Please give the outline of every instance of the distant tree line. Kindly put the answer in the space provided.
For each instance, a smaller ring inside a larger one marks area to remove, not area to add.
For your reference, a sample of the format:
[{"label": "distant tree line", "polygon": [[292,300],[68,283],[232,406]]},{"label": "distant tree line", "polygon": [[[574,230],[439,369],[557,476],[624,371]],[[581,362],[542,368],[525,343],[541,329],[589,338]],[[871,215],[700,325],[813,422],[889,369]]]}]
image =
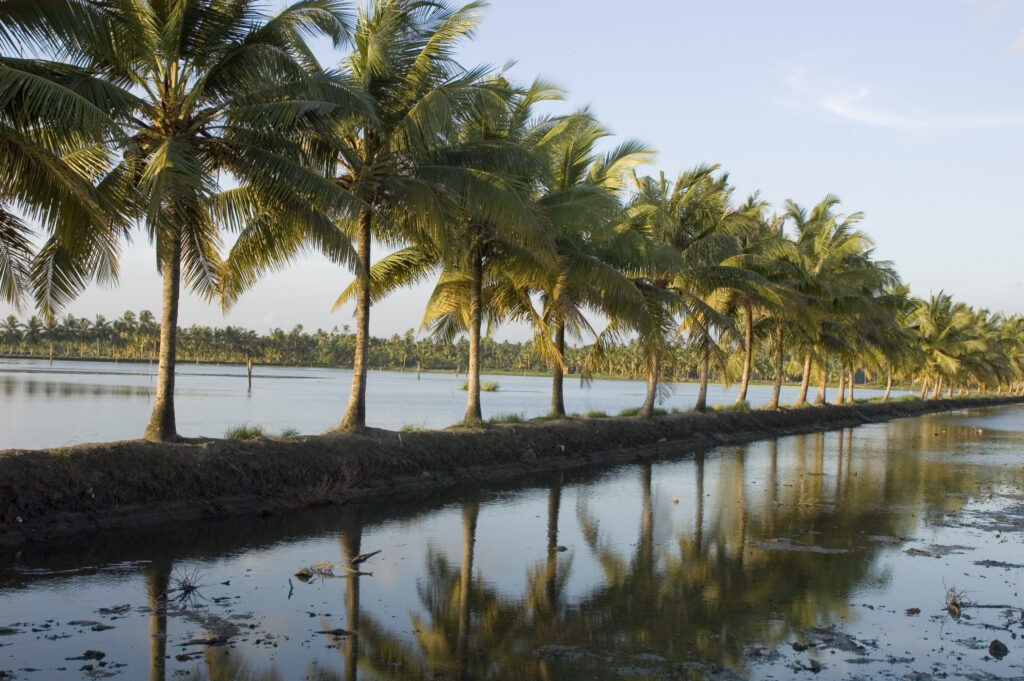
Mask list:
[{"label": "distant tree line", "polygon": [[[148,362],[158,358],[159,327],[150,311],[144,309],[137,314],[130,310],[112,321],[100,314],[91,319],[69,315],[46,322],[34,315],[22,320],[12,315],[0,321],[0,353],[15,356],[67,359],[122,359]],[[186,362],[254,364],[353,368],[355,336],[347,326],[308,333],[301,324],[286,332],[278,327],[265,334],[237,326],[213,327],[195,325],[178,329],[177,360]],[[417,339],[413,329],[387,338],[370,338],[370,367],[375,369],[466,372],[469,340],[462,336],[454,342],[443,342],[429,336]],[[485,336],[480,347],[481,367],[484,372],[539,373],[549,371],[546,361],[534,350],[532,342],[499,342]],[[643,355],[637,342],[613,345],[606,349],[602,365],[593,372],[600,376],[638,379],[644,376]],[[695,377],[696,357],[680,342],[666,368],[670,381]],[[566,347],[566,374],[578,376],[592,348]],[[767,357],[760,358],[754,377],[763,376],[757,369],[769,368]]]}]

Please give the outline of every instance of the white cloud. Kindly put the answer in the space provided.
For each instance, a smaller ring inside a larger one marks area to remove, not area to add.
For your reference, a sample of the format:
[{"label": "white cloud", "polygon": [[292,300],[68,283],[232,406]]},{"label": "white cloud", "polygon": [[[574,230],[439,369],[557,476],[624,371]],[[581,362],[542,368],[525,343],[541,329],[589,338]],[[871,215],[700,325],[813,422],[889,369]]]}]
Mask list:
[{"label": "white cloud", "polygon": [[945,114],[922,111],[903,111],[878,104],[869,87],[832,84],[824,85],[814,82],[804,67],[798,67],[791,70],[786,80],[791,99],[787,101],[788,105],[825,112],[839,118],[861,125],[911,133],[932,134],[962,130],[973,130],[978,131],[1024,127],[1024,113],[1010,112],[972,112],[957,114]]}]

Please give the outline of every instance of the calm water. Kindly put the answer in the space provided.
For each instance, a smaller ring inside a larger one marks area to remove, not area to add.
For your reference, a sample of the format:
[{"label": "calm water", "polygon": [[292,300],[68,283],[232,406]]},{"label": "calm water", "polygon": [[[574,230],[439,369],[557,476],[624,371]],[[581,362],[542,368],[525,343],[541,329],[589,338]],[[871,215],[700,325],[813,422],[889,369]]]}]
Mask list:
[{"label": "calm water", "polygon": [[[0,555],[0,671],[3,679],[76,679],[111,675],[126,679],[374,679],[842,679],[1019,678],[1023,675],[1024,473],[1024,408],[1005,407],[907,419],[829,433],[795,436],[575,477],[545,478],[514,489],[468,492],[405,508],[362,513],[330,508],[254,520],[238,520],[83,539],[80,543]],[[956,620],[946,610],[947,588],[973,604]],[[1001,661],[988,655],[990,641],[999,638],[1010,650]],[[295,576],[302,569],[330,565],[333,575]],[[378,551],[355,571],[344,571],[354,556]]]},{"label": "calm water", "polygon": [[[0,449],[54,447],[86,442],[140,438],[149,418],[154,394],[156,365],[103,362],[54,362],[52,368],[47,360],[0,360]],[[252,392],[248,392],[244,367],[180,364],[176,378],[176,410],[178,430],[182,435],[221,437],[230,426],[256,423],[272,433],[291,428],[303,434],[322,433],[338,423],[345,410],[351,382],[351,371],[317,368],[255,367]],[[442,428],[462,420],[467,392],[460,390],[465,376],[388,372],[371,372],[366,395],[369,426],[398,430],[404,426]],[[499,383],[499,390],[481,394],[484,418],[512,414],[530,418],[546,414],[550,404],[550,378],[501,375],[482,378]],[[599,380],[584,388],[577,380],[565,380],[566,411],[582,414],[599,410],[611,415],[642,404],[646,388],[641,381]],[[687,411],[695,402],[698,385],[681,383],[660,407]],[[737,385],[725,390],[719,385],[709,386],[709,403],[732,404],[738,392]],[[766,403],[770,396],[770,386],[751,386],[747,399],[753,407]],[[782,401],[793,401],[796,387],[783,387]],[[859,396],[879,395],[881,391],[859,390]]]}]

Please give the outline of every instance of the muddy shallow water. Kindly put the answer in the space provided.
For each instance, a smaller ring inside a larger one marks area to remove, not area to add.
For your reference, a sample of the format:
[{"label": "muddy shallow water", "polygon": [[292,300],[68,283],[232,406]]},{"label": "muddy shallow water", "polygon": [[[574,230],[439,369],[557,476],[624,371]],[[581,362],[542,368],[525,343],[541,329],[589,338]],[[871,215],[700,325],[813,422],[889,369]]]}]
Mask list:
[{"label": "muddy shallow water", "polygon": [[551,679],[1024,678],[1024,406],[942,414],[709,450],[699,455],[571,477],[540,479],[516,488],[454,495],[427,504],[357,513],[332,508],[255,520],[241,519],[108,535],[0,555],[0,679],[150,678],[155,679]]}]

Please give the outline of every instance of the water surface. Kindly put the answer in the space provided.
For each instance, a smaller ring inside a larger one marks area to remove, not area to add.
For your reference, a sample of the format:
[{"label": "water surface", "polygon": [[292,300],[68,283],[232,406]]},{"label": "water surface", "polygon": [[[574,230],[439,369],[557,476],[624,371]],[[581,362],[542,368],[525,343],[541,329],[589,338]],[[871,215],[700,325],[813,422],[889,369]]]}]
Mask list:
[{"label": "water surface", "polygon": [[[1020,678],[1024,673],[1022,570],[1024,407],[1006,407],[955,412],[710,450],[670,461],[620,467],[597,474],[542,478],[515,488],[469,491],[397,508],[358,512],[333,507],[256,519],[242,519],[83,538],[80,542],[0,554],[0,669],[17,679],[76,679],[111,675],[127,679],[549,679]],[[948,588],[965,603],[959,620],[945,609]],[[1011,653],[999,661],[988,654],[992,639],[1004,641]],[[354,556],[380,551],[351,569]]]},{"label": "water surface", "polygon": [[[85,442],[113,441],[140,437],[150,416],[155,392],[156,364],[62,361],[0,359],[0,449],[58,447]],[[350,370],[294,367],[255,367],[252,391],[248,390],[244,367],[178,364],[175,400],[178,432],[183,435],[222,437],[231,426],[255,424],[274,434],[290,428],[302,434],[319,434],[339,424],[347,403],[352,375]],[[369,374],[367,393],[367,425],[395,430],[405,427],[444,428],[462,420],[465,410],[464,375],[374,371]],[[485,376],[481,380],[498,382],[499,390],[481,394],[484,418],[512,414],[530,418],[547,414],[550,403],[551,378],[535,376]],[[565,380],[565,402],[567,411],[585,415],[596,410],[613,416],[624,409],[641,406],[646,390],[642,381],[598,380],[585,387],[576,379]],[[680,384],[659,406],[665,409],[689,410],[695,403],[698,385]],[[733,404],[739,387],[709,386],[709,404]],[[747,400],[753,407],[765,404],[770,397],[770,386],[751,386]],[[784,402],[794,400],[798,389],[786,385],[781,396]],[[878,390],[857,390],[859,396],[879,395]]]}]

